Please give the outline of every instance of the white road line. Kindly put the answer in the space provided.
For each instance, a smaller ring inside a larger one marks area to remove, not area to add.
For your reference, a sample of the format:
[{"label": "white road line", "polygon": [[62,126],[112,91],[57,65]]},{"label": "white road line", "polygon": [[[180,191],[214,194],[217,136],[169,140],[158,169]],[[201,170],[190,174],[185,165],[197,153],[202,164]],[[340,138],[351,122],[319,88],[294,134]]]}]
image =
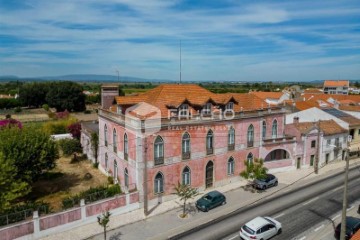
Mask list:
[{"label": "white road line", "polygon": [[285,215],[285,213],[281,213],[273,217],[274,218],[276,219],[284,215]]},{"label": "white road line", "polygon": [[303,236],[303,237],[298,240],[302,240],[306,239],[306,236]]},{"label": "white road line", "polygon": [[238,237],[238,235],[235,235],[235,236],[227,240],[232,240]]},{"label": "white road line", "polygon": [[350,206],[352,207],[347,208],[347,212],[348,211],[354,208],[354,206]]},{"label": "white road line", "polygon": [[340,217],[340,214],[337,215],[331,219],[333,220],[331,221],[335,221],[336,219],[336,218]]},{"label": "white road line", "polygon": [[341,186],[339,187],[338,187],[332,190],[332,192],[336,192],[338,190],[344,188]]},{"label": "white road line", "polygon": [[302,204],[305,205],[306,205],[318,199],[320,197],[316,197],[312,199]]},{"label": "white road line", "polygon": [[320,226],[314,230],[316,232],[325,226],[323,225]]}]

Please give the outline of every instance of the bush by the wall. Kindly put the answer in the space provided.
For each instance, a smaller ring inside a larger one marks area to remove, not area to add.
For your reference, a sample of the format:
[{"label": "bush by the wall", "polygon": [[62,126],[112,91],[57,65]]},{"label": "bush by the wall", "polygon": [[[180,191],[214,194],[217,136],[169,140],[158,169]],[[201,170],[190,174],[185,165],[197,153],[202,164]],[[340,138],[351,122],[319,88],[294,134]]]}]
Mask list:
[{"label": "bush by the wall", "polygon": [[42,107],[45,111],[49,111],[49,109],[50,109],[48,104],[43,104]]},{"label": "bush by the wall", "polygon": [[[58,141],[58,143],[62,151],[65,156],[69,156],[74,153],[78,153],[82,152],[82,149],[80,141],[76,139],[62,139]],[[81,159],[77,159],[75,160],[79,160]]]}]

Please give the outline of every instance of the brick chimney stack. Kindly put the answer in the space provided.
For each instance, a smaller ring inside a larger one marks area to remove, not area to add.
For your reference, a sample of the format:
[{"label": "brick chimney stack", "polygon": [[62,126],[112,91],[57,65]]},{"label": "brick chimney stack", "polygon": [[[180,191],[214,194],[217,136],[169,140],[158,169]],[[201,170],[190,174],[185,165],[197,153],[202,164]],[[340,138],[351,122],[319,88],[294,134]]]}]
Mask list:
[{"label": "brick chimney stack", "polygon": [[104,109],[109,109],[113,104],[115,97],[119,95],[119,88],[118,84],[103,84],[101,87],[101,107]]}]

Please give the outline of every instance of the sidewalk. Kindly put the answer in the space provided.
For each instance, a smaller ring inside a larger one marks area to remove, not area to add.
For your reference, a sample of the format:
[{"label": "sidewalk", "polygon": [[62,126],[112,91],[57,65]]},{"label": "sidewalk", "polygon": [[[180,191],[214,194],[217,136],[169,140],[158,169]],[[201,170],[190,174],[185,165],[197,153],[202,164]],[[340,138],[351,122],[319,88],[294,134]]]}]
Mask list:
[{"label": "sidewalk", "polygon": [[[119,239],[121,238],[113,235],[122,235],[121,239],[132,239],[129,235],[123,235],[135,231],[138,235],[134,239],[138,239],[139,233],[143,239],[149,238],[154,239],[163,239],[199,225],[210,220],[218,217],[266,196],[273,193],[278,188],[272,188],[265,192],[260,194],[255,194],[244,191],[241,187],[245,185],[248,181],[242,180],[241,181],[217,188],[220,192],[227,192],[228,204],[220,212],[219,208],[213,210],[208,213],[202,213],[190,214],[189,219],[179,219],[177,216],[181,210],[181,202],[177,199],[172,200],[162,203],[155,208],[148,217],[144,218],[143,209],[139,209],[125,214],[111,216],[107,236],[114,236],[110,239]],[[319,174],[312,174],[312,168],[295,170],[287,172],[279,173],[274,174],[279,178],[279,188],[283,188],[288,185],[292,185],[280,191],[288,191],[295,187],[303,185],[316,179],[320,179],[332,174],[338,173],[344,171],[345,161],[336,161],[338,162],[330,163],[319,170]],[[102,233],[102,229],[96,221],[89,224],[78,227],[65,232],[55,234],[41,239],[51,240],[64,239],[75,240],[93,237],[90,239],[102,239],[103,237],[95,236]],[[350,167],[354,165],[360,165],[360,159],[352,159],[350,162]],[[119,227],[123,226],[120,233]],[[197,198],[191,201],[194,202]]]}]

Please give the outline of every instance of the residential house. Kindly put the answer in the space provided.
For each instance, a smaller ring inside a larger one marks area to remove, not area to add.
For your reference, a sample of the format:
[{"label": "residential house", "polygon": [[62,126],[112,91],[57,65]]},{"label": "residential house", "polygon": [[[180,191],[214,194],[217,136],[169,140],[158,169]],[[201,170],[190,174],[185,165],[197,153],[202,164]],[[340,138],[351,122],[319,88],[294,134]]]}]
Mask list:
[{"label": "residential house", "polygon": [[98,160],[96,155],[94,151],[96,146],[93,146],[92,135],[95,134],[98,136],[99,130],[99,123],[96,121],[90,121],[86,122],[82,122],[81,125],[81,135],[80,140],[83,151],[83,153],[87,155],[87,158],[93,162],[94,164]]},{"label": "residential house", "polygon": [[323,92],[326,94],[335,94],[348,95],[349,91],[349,81],[347,80],[325,80],[324,83],[323,88]]}]

